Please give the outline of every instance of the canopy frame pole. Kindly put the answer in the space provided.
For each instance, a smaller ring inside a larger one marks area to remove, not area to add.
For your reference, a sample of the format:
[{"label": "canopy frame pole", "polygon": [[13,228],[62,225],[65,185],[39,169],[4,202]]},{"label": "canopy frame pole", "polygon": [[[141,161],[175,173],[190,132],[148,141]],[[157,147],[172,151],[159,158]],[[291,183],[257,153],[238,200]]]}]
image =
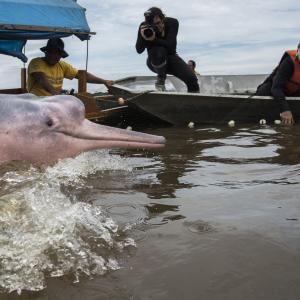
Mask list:
[{"label": "canopy frame pole", "polygon": [[88,65],[89,51],[89,41],[87,38],[86,43],[87,41],[86,46],[86,73],[88,69]]},{"label": "canopy frame pole", "polygon": [[87,44],[86,45],[86,61],[85,70],[78,70],[78,93],[83,93],[87,92],[87,77],[88,61],[89,47],[88,40],[86,40]]},{"label": "canopy frame pole", "polygon": [[[22,92],[26,92],[27,90],[27,82],[26,65],[24,61],[23,63],[23,68],[21,68],[21,86]],[[24,56],[26,53],[26,49],[24,44],[23,50]]]}]

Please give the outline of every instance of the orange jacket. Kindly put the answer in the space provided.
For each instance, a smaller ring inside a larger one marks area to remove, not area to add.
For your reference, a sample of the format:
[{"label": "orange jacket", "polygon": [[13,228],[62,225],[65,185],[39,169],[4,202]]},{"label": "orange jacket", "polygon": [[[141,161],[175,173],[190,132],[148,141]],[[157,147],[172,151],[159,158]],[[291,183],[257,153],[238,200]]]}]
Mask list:
[{"label": "orange jacket", "polygon": [[292,95],[298,90],[300,89],[300,63],[296,56],[297,51],[295,50],[290,50],[285,52],[287,53],[285,54],[289,55],[294,65],[294,71],[292,76],[286,84],[284,88],[284,91],[287,96]]}]

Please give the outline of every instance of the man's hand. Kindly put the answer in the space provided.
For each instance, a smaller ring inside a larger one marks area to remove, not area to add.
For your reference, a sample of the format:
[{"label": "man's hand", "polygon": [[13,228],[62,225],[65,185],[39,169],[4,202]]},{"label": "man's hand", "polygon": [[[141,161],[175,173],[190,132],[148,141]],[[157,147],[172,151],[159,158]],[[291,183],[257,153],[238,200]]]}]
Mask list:
[{"label": "man's hand", "polygon": [[148,27],[148,25],[141,25],[140,27],[140,31],[141,35],[145,40],[150,41],[154,41],[156,37],[155,33],[153,30],[153,35],[149,37],[146,37],[144,33],[144,32]]},{"label": "man's hand", "polygon": [[[86,73],[87,77],[86,78],[88,83],[99,84],[103,84],[107,86],[110,86],[114,84],[114,81],[110,80],[107,80],[96,76],[88,72]],[[78,73],[76,76],[77,80],[78,78]]]},{"label": "man's hand", "polygon": [[283,125],[290,125],[294,124],[294,121],[293,116],[291,112],[292,111],[285,111],[281,113],[280,114],[281,120]]}]

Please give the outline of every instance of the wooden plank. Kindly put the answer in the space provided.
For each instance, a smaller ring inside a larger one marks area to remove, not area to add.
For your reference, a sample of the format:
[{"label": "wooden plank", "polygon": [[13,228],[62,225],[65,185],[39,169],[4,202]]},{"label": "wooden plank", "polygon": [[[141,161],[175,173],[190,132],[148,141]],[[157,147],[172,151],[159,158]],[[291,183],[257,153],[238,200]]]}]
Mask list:
[{"label": "wooden plank", "polygon": [[107,94],[109,95],[104,95],[94,96],[93,95],[94,99],[99,100],[115,100],[115,96],[113,95]]},{"label": "wooden plank", "polygon": [[91,94],[87,93],[79,93],[74,95],[81,100],[84,104],[85,106],[85,110],[86,118],[90,119],[91,118],[97,118],[101,116],[102,115],[101,110],[102,109],[99,109],[96,103],[96,101]]},{"label": "wooden plank", "polygon": [[21,88],[16,88],[12,89],[4,89],[0,90],[0,94],[19,94],[26,93],[26,91]]},{"label": "wooden plank", "polygon": [[27,90],[26,84],[27,84],[26,68],[21,68],[21,89],[23,90]]},{"label": "wooden plank", "polygon": [[85,70],[78,70],[78,93],[85,93],[87,90],[87,81],[86,79],[87,75]]}]

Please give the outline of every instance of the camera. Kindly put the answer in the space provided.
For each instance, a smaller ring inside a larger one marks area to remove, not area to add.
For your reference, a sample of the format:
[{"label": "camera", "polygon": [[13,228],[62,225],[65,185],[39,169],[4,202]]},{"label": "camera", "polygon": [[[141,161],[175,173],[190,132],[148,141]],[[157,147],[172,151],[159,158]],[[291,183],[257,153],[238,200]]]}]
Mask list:
[{"label": "camera", "polygon": [[143,32],[145,36],[145,37],[150,38],[155,34],[157,35],[159,32],[157,26],[153,25],[149,25],[147,24],[143,31]]},{"label": "camera", "polygon": [[159,33],[158,27],[155,25],[153,23],[154,16],[151,10],[149,10],[144,13],[145,19],[145,23],[143,32],[146,38],[151,38],[154,34],[158,35]]},{"label": "camera", "polygon": [[153,22],[154,16],[151,10],[147,10],[144,14],[146,24],[151,25]]}]

